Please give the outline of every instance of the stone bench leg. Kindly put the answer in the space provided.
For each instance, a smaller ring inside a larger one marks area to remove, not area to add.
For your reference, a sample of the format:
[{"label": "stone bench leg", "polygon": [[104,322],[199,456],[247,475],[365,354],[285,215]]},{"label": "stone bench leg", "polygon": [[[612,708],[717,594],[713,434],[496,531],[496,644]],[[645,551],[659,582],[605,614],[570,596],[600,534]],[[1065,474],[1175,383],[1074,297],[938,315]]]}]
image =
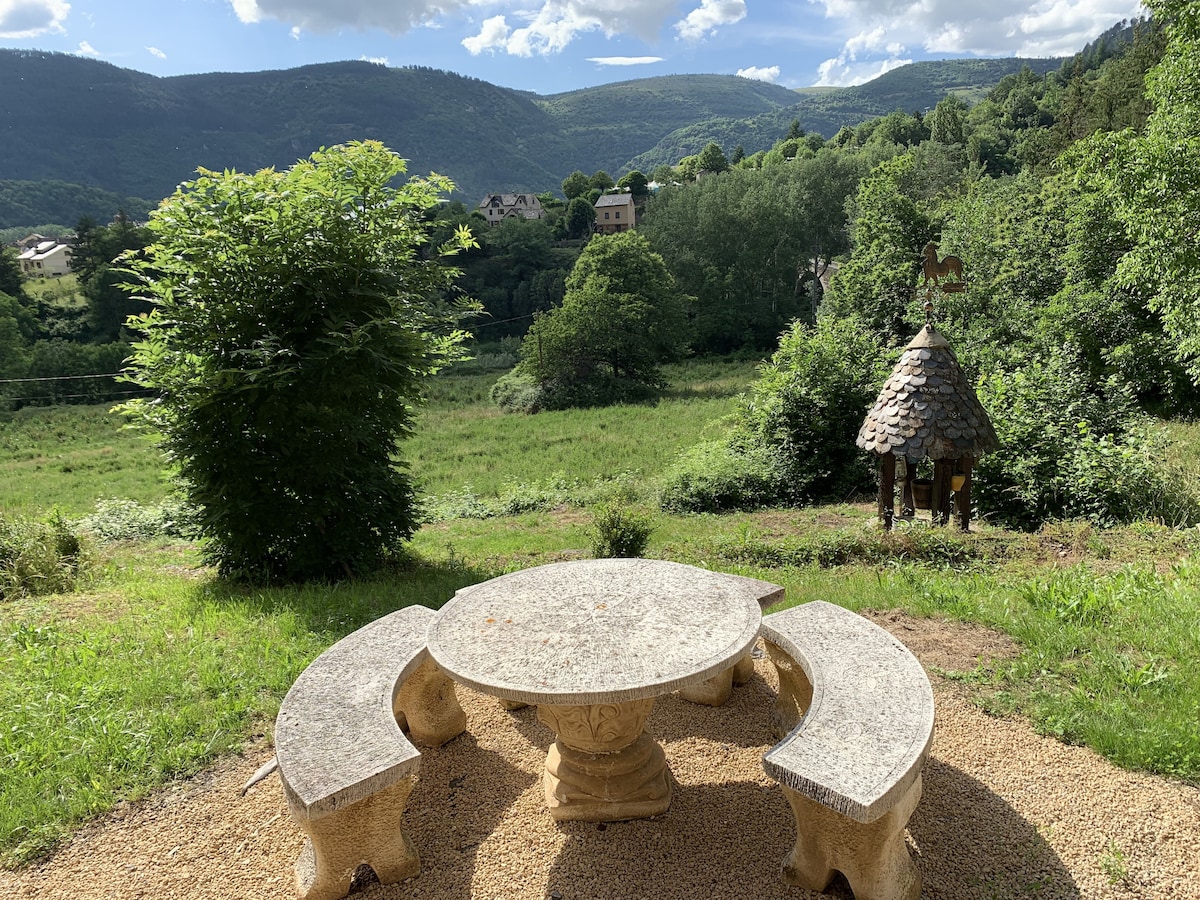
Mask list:
[{"label": "stone bench leg", "polygon": [[776,670],[779,680],[779,689],[772,715],[772,719],[777,737],[781,739],[787,736],[798,724],[812,702],[813,688],[802,667],[785,652],[772,642],[764,641],[766,650]]},{"label": "stone bench leg", "polygon": [[296,886],[301,900],[338,900],[348,894],[355,870],[362,864],[369,864],[382,884],[394,883],[416,875],[421,868],[417,852],[400,825],[407,802],[416,782],[416,776],[411,776],[346,807],[316,819],[308,819],[292,814],[309,838],[295,865]]},{"label": "stone bench leg", "polygon": [[394,698],[393,708],[398,724],[403,728],[407,727],[414,741],[427,746],[440,746],[465,731],[466,717],[457,699],[453,683],[431,659],[426,659],[404,682]]},{"label": "stone bench leg", "polygon": [[920,776],[895,807],[873,822],[861,823],[842,815],[784,785],[783,790],[792,808],[797,828],[796,843],[783,862],[783,879],[788,884],[819,892],[825,890],[837,871],[844,873],[856,900],[917,900],[921,891],[921,874],[909,854],[905,841],[905,826],[920,798],[922,785]]},{"label": "stone bench leg", "polygon": [[558,821],[618,821],[655,815],[664,812],[670,805],[671,789],[664,750],[644,728],[655,699],[649,698],[630,702],[582,706],[538,705],[538,718],[555,731],[557,739],[549,750],[543,779],[547,803],[553,818]]},{"label": "stone bench leg", "polygon": [[713,706],[722,706],[729,698],[734,684],[740,685],[748,682],[753,675],[754,670],[752,654],[747,653],[732,666],[719,673],[715,676],[697,685],[679,690],[679,695],[690,702]]}]

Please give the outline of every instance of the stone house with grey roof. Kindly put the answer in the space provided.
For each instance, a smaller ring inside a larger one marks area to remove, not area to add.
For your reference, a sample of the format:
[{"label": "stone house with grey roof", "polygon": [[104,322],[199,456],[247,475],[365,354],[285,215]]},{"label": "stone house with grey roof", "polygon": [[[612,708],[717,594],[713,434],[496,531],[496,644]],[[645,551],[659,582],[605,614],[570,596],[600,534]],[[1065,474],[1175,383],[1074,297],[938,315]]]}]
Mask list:
[{"label": "stone house with grey roof", "polygon": [[613,234],[633,228],[636,223],[636,212],[632,193],[627,192],[618,194],[606,194],[599,197],[595,203],[596,214],[595,231],[601,234]]},{"label": "stone house with grey roof", "polygon": [[489,193],[479,204],[478,209],[492,227],[505,220],[512,218],[541,219],[545,213],[537,195],[530,193]]}]

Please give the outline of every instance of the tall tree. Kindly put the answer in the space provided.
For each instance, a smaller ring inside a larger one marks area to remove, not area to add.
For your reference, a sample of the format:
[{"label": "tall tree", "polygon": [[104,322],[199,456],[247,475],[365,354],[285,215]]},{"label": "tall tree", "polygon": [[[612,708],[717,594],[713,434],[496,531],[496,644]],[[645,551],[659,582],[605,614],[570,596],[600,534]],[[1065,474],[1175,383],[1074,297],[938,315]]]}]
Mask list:
[{"label": "tall tree", "polygon": [[645,175],[640,170],[633,170],[623,176],[617,183],[617,187],[626,188],[631,192],[635,199],[640,201],[646,197],[649,192],[647,187],[648,181]]},{"label": "tall tree", "polygon": [[1127,229],[1134,245],[1121,259],[1117,272],[1125,285],[1148,291],[1152,308],[1160,312],[1181,358],[1185,360],[1193,377],[1200,384],[1200,244],[1194,238],[1200,231],[1200,99],[1195,88],[1200,81],[1200,6],[1189,0],[1146,0],[1154,17],[1166,23],[1167,47],[1162,59],[1147,75],[1147,92],[1155,105],[1142,134],[1097,135],[1091,140],[1085,160],[1092,182],[1112,195],[1115,213]]},{"label": "tall tree", "polygon": [[722,149],[714,142],[709,142],[698,155],[697,166],[698,170],[718,173],[728,171],[729,163]]},{"label": "tall tree", "polygon": [[936,229],[927,204],[921,198],[916,154],[911,152],[880,163],[860,184],[854,199],[851,230],[854,248],[850,258],[833,279],[831,293],[826,299],[830,311],[839,316],[858,316],[886,340],[899,338],[908,330],[905,319],[908,306],[913,303],[922,247],[936,235]]},{"label": "tall tree", "polygon": [[594,204],[584,197],[575,197],[568,204],[565,215],[565,223],[567,232],[570,237],[579,238],[585,237],[590,234],[595,221],[596,214]]},{"label": "tall tree", "polygon": [[659,365],[680,355],[684,340],[684,299],[662,260],[639,231],[630,231],[593,238],[582,252],[566,283],[567,292],[562,306],[537,319],[523,342],[520,369],[563,399],[548,406],[590,405],[638,396],[661,385]]},{"label": "tall tree", "polygon": [[575,198],[583,196],[588,192],[591,187],[589,176],[577,169],[564,179],[561,186],[565,197],[569,201]]},{"label": "tall tree", "polygon": [[615,186],[615,182],[608,172],[601,170],[597,170],[589,180],[589,184],[592,189],[602,193],[610,189]]},{"label": "tall tree", "polygon": [[[156,307],[140,318],[132,363],[133,381],[157,392],[155,400],[129,403],[127,409],[159,432],[207,541],[203,553],[227,575],[288,580],[345,577],[371,571],[417,526],[412,484],[395,462],[400,440],[412,430],[412,407],[422,399],[424,378],[458,355],[464,334],[455,327],[470,306],[446,300],[454,271],[426,254],[427,214],[453,184],[437,175],[390,187],[405,170],[405,161],[375,141],[323,149],[283,172],[267,169],[251,174],[203,171],[160,206],[150,221],[155,240],[132,265]],[[445,254],[470,244],[469,232],[460,228]]]}]

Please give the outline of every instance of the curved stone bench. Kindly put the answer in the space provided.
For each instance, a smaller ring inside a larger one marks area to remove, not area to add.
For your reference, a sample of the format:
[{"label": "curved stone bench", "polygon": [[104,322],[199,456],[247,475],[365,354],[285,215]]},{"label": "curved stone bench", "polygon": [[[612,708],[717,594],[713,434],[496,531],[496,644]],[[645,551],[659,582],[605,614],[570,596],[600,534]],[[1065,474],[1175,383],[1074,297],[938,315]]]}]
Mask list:
[{"label": "curved stone bench", "polygon": [[346,636],[317,657],[300,675],[282,702],[275,728],[276,757],[289,812],[309,838],[295,865],[297,889],[304,900],[335,900],[348,894],[355,870],[365,862],[384,884],[416,875],[420,867],[418,854],[400,825],[403,813],[416,779],[421,754],[402,731],[404,727],[418,744],[439,745],[462,733],[466,721],[451,683],[428,657],[425,635],[434,611],[414,605],[391,613]]},{"label": "curved stone bench", "polygon": [[782,867],[785,882],[821,892],[839,870],[845,875],[857,900],[917,900],[921,889],[920,873],[908,854],[903,830],[921,795],[921,770],[933,738],[934,704],[929,680],[920,663],[897,639],[867,619],[833,604],[816,601],[764,617],[761,633],[781,679],[774,720],[783,739],[763,757],[764,771],[781,784],[795,816],[798,836]]}]

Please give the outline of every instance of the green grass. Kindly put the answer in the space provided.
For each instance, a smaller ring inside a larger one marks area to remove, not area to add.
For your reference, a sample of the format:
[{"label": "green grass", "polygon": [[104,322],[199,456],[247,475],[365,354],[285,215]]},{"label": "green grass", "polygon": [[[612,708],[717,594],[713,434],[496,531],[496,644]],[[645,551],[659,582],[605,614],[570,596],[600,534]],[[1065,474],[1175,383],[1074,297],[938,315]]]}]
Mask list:
[{"label": "green grass", "polygon": [[[623,470],[640,473],[617,483],[653,521],[647,555],[758,577],[786,586],[789,604],[822,598],[854,609],[900,607],[911,614],[974,622],[1007,632],[1021,644],[1020,656],[953,674],[988,711],[1027,716],[1039,730],[1070,742],[1085,743],[1122,765],[1200,783],[1200,560],[1200,531],[1141,524],[1103,531],[1082,523],[1056,523],[1033,535],[980,526],[969,536],[918,524],[888,536],[875,531],[870,503],[722,516],[674,516],[654,509],[649,484],[677,449],[714,433],[709,420],[729,412],[751,366],[677,368],[673,394],[657,405],[511,418],[493,413],[485,397],[494,374],[441,377],[409,449],[415,473],[439,493],[450,494],[466,485],[514,500],[539,500],[500,518],[445,518],[422,527],[411,544],[412,561],[405,569],[349,585],[263,590],[226,585],[198,566],[193,545],[132,541],[93,548],[100,564],[75,593],[0,603],[0,860],[14,865],[41,855],[81,820],[197,769],[256,733],[268,733],[284,691],[307,662],[331,642],[379,615],[412,602],[437,607],[459,587],[514,569],[589,555],[592,516],[587,485]],[[155,504],[166,494],[155,450],[99,407],[30,411],[0,424],[0,467],[0,508],[40,517],[55,504],[72,514],[88,513],[98,497],[117,495]],[[1198,459],[1200,427],[1171,425],[1179,461]],[[540,503],[575,493],[576,504]]]},{"label": "green grass", "polygon": [[495,573],[460,565],[418,565],[390,577],[343,587],[313,586],[273,590],[237,589],[193,570],[194,551],[181,545],[123,547],[109,558],[94,590],[70,597],[0,606],[0,710],[0,857],[12,863],[36,857],[60,839],[72,825],[111,807],[118,799],[138,797],[170,778],[190,774],[216,755],[237,747],[248,734],[267,730],[289,685],[313,657],[340,637],[387,612],[410,604],[440,605],[458,588]]},{"label": "green grass", "polygon": [[481,497],[496,497],[508,487],[557,477],[585,483],[630,472],[652,480],[685,448],[717,433],[714,421],[733,411],[736,395],[748,385],[754,374],[753,363],[729,364],[695,363],[668,368],[673,387],[667,398],[657,404],[540,413],[534,416],[502,414],[487,396],[498,375],[444,376],[434,380],[430,401],[419,413],[416,435],[404,445],[402,452],[422,490],[435,496],[467,487]]},{"label": "green grass", "polygon": [[48,303],[65,307],[75,307],[84,305],[85,301],[79,293],[78,276],[73,273],[54,278],[30,279],[24,282],[24,292],[32,298]]},{"label": "green grass", "polygon": [[56,506],[66,515],[79,516],[91,510],[98,499],[111,496],[132,499],[142,503],[157,503],[166,496],[168,485],[162,473],[162,458],[147,435],[124,427],[124,420],[107,406],[27,408],[0,417],[0,499],[0,513],[35,515]]}]

